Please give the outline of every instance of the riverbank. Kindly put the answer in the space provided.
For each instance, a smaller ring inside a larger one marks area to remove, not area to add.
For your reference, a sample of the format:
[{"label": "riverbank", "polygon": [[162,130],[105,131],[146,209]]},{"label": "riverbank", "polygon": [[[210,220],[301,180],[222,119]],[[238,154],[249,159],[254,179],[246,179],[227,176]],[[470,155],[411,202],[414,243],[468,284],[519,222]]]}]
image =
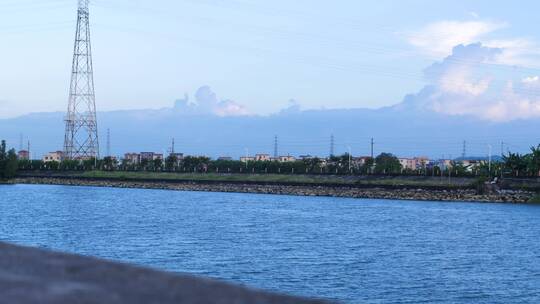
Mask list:
[{"label": "riverbank", "polygon": [[141,180],[69,177],[60,177],[20,177],[11,181],[16,184],[37,184],[106,187],[152,189],[185,191],[224,192],[286,195],[311,196],[381,199],[432,201],[455,201],[478,202],[511,203],[528,203],[536,192],[520,190],[505,190],[479,195],[477,190],[469,186],[455,186],[449,187],[441,186],[365,184],[351,183],[346,184],[322,183],[284,183],[228,181],[159,180]]}]

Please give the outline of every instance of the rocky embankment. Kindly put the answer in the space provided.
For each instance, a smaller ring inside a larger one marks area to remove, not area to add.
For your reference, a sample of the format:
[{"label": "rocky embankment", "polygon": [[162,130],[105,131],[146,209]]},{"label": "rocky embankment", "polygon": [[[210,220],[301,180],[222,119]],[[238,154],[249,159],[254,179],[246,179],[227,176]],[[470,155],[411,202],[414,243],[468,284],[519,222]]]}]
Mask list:
[{"label": "rocky embankment", "polygon": [[226,183],[228,182],[215,183],[172,181],[165,182],[161,181],[110,180],[100,180],[68,178],[27,177],[15,179],[13,183],[24,184],[37,184],[83,186],[129,188],[158,189],[186,191],[225,192],[266,194],[338,197],[409,200],[432,201],[459,201],[513,203],[527,203],[534,196],[534,192],[520,191],[501,191],[489,194],[479,195],[474,189],[429,189],[420,187],[416,188],[406,187],[401,188],[398,186],[388,187],[345,185],[336,186],[324,185],[258,184]]}]

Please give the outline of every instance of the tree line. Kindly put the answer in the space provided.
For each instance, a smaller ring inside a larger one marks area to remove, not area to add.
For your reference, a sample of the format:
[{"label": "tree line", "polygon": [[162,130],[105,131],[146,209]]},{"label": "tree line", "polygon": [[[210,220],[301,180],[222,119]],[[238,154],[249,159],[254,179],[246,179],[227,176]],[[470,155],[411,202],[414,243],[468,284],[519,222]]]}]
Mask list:
[{"label": "tree line", "polygon": [[5,139],[0,142],[0,180],[5,180],[11,178],[15,176],[18,168],[18,162],[16,153],[14,149],[7,150]]},{"label": "tree line", "polygon": [[0,147],[0,178],[5,179],[14,176],[17,170],[32,171],[89,171],[93,170],[116,171],[184,172],[199,173],[245,173],[302,174],[373,175],[412,175],[465,177],[474,176],[540,177],[540,145],[531,148],[528,154],[510,153],[503,156],[502,161],[482,161],[472,166],[468,166],[460,161],[453,161],[445,166],[438,163],[420,165],[417,169],[413,170],[403,168],[398,158],[390,153],[382,153],[373,159],[368,157],[363,163],[359,163],[348,154],[337,156],[332,156],[327,159],[317,158],[310,158],[291,162],[261,161],[213,160],[208,157],[187,156],[180,160],[173,154],[165,159],[143,160],[137,163],[131,163],[125,159],[120,161],[108,156],[102,159],[74,160],[66,160],[59,162],[44,162],[40,160],[18,160],[14,149],[7,151],[5,141],[2,141]]}]

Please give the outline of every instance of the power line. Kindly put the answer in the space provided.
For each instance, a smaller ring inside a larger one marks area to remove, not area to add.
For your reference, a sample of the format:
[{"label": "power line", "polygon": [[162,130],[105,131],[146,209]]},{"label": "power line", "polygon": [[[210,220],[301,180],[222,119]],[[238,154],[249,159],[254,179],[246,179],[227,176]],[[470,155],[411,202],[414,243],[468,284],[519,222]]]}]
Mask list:
[{"label": "power line", "polygon": [[[335,35],[324,36],[319,34],[296,32],[280,29],[276,29],[259,26],[251,24],[246,24],[236,23],[235,20],[220,20],[204,17],[191,17],[196,19],[191,21],[195,21],[205,25],[211,24],[219,27],[230,26],[243,29],[243,31],[251,29],[262,33],[261,36],[268,37],[268,34],[278,34],[282,36],[288,36],[295,41],[300,41],[304,38],[308,37],[312,41],[320,42],[326,40],[328,45],[334,45],[343,41],[336,41]],[[372,42],[359,43],[356,41],[347,41],[344,46],[348,49],[353,49],[364,52],[370,52],[378,54],[396,54],[396,46],[374,46]],[[447,57],[445,60],[468,65],[488,66],[514,70],[521,69],[540,71],[540,67],[533,67],[521,65],[519,66],[493,62],[481,61],[483,62],[458,58]],[[153,7],[145,7],[143,8],[131,6],[130,9],[141,12],[146,16],[150,14],[158,15],[160,19],[164,17],[168,17],[177,20],[178,15],[169,11],[160,10]],[[124,11],[128,8],[126,5],[111,5],[107,2],[103,2],[99,1],[96,5],[99,7],[114,8]],[[423,57],[427,59],[439,60],[442,58],[435,56],[429,56],[424,54]],[[388,29],[389,32],[395,33],[396,30]],[[410,56],[419,56],[416,52]],[[402,48],[402,50],[410,50],[410,48]],[[428,36],[438,38],[432,34]],[[187,16],[182,16],[182,21]],[[444,34],[441,38],[447,37]],[[304,43],[308,40],[303,39]],[[407,35],[413,37],[415,35]]]}]

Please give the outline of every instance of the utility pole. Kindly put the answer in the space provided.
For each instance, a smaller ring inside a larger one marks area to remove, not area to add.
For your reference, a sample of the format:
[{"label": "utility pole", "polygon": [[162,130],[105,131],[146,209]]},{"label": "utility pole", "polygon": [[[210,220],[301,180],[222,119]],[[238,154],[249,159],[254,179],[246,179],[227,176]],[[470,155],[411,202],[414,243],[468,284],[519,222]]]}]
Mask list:
[{"label": "utility pole", "polygon": [[[450,164],[447,169],[448,169],[448,183],[450,186],[451,182],[451,172],[453,168],[452,169],[452,165],[450,162]],[[449,160],[452,161],[452,155],[450,155]]]},{"label": "utility pole", "polygon": [[[505,161],[503,160],[504,156],[504,141],[501,141],[501,161]],[[501,167],[500,172],[500,179],[502,180],[504,176],[504,169],[505,168]]]},{"label": "utility pole", "polygon": [[78,159],[95,159],[99,158],[99,147],[95,100],[90,32],[89,11],[89,0],[78,0],[78,7],[77,22],[73,58],[68,108],[65,120],[64,157],[69,160]]},{"label": "utility pole", "polygon": [[274,157],[276,160],[279,156],[278,145],[278,137],[277,134],[274,138]]},{"label": "utility pole", "polygon": [[30,141],[27,142],[27,146],[28,156],[29,160],[32,160],[30,150]]},{"label": "utility pole", "polygon": [[371,154],[370,154],[372,159],[374,159],[374,138],[371,138],[371,146],[370,144],[371,148]]},{"label": "utility pole", "polygon": [[24,134],[20,133],[19,144],[19,151],[23,150],[23,135]]},{"label": "utility pole", "polygon": [[173,136],[171,146],[171,154],[175,154],[175,139]]},{"label": "utility pole", "polygon": [[352,147],[348,146],[348,161],[349,173],[351,173],[351,165],[352,157],[351,152],[352,154],[351,149],[351,148]]},{"label": "utility pole", "polygon": [[444,153],[441,157],[440,167],[439,170],[440,168],[441,180],[441,185],[443,182],[443,178],[444,174],[443,167],[446,167],[444,157]]},{"label": "utility pole", "polygon": [[491,171],[492,155],[492,146],[490,145],[488,145],[489,154],[488,155],[488,165],[489,177],[491,177]]},{"label": "utility pole", "polygon": [[110,134],[110,130],[108,127],[107,132],[107,157],[110,157],[111,155],[111,147]]},{"label": "utility pole", "polygon": [[463,161],[466,157],[467,142],[465,141],[463,141],[462,156]]},{"label": "utility pole", "polygon": [[247,170],[248,167],[249,151],[249,149],[247,148],[245,148],[246,153],[246,157],[245,164]]},{"label": "utility pole", "polygon": [[335,139],[333,134],[331,135],[330,150],[330,157],[334,156],[334,155]]}]

